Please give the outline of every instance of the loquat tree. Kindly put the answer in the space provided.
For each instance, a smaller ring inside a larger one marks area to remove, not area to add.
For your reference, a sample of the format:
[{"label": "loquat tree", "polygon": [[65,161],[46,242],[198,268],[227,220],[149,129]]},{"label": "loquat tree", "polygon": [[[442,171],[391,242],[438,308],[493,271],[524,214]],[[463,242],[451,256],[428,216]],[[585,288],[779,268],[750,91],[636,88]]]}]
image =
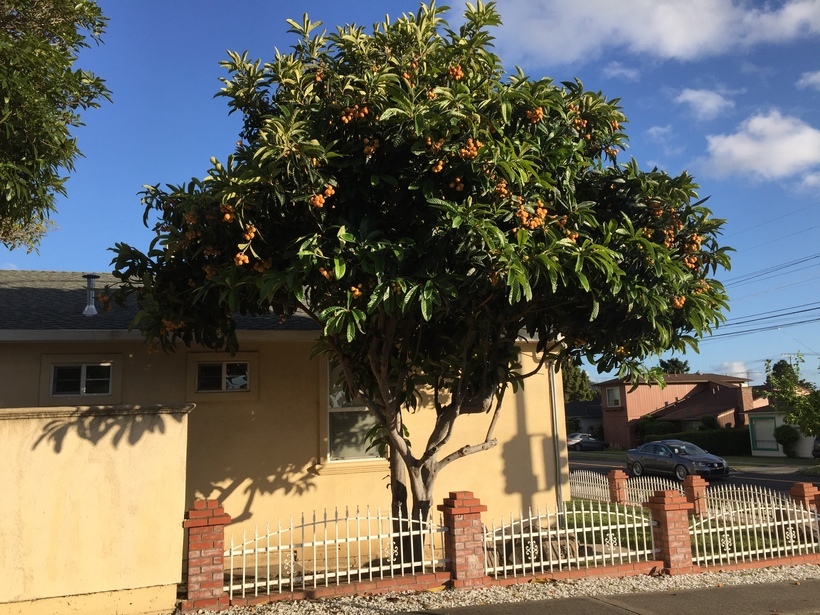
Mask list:
[{"label": "loquat tree", "polygon": [[[642,360],[661,351],[696,346],[698,338],[721,322],[728,297],[711,275],[730,261],[717,239],[722,223],[698,199],[692,177],[640,170],[636,162],[614,163],[626,140],[619,102],[586,90],[579,81],[560,84],[505,71],[492,49],[491,28],[501,24],[494,2],[466,7],[464,25],[450,30],[436,4],[422,5],[417,13],[374,25],[372,32],[349,24],[326,34],[308,19],[288,22],[298,39],[292,50],[265,63],[231,52],[221,94],[245,120],[240,143],[224,163],[212,158],[206,178],[175,186],[148,186],[143,195],[148,225],[156,215],[156,237],[146,254],[124,243],[115,246],[116,301],[134,296],[139,308],[135,323],[147,339],[169,350],[179,343],[237,350],[233,313],[285,317],[302,311],[322,327],[316,349],[338,368],[351,398],[359,398],[374,416],[390,462],[393,505],[420,515],[429,511],[436,476],[447,464],[496,445],[493,432],[506,391],[523,383],[516,344],[525,333],[535,339],[542,367],[582,356],[603,371],[643,374]],[[454,447],[453,428],[460,415],[487,412],[487,439]],[[404,413],[420,409],[421,391],[431,392],[436,420],[430,433],[405,435]]]},{"label": "loquat tree", "polygon": [[5,0],[0,7],[0,151],[0,243],[11,249],[24,247],[30,251],[37,247],[50,226],[49,216],[55,209],[56,195],[66,195],[64,173],[72,171],[74,162],[80,153],[71,129],[81,125],[80,111],[99,106],[101,100],[109,100],[109,92],[102,79],[87,71],[74,68],[78,52],[88,45],[88,39],[100,42],[107,21],[93,0]]}]

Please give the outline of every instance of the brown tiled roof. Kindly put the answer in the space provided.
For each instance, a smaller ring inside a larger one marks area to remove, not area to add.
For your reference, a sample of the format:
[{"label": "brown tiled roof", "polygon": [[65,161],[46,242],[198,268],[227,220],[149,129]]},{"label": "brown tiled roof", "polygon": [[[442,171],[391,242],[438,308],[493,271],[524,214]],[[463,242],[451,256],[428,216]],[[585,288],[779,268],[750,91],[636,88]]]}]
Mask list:
[{"label": "brown tiled roof", "polygon": [[[749,382],[749,379],[720,374],[708,373],[699,374],[701,373],[688,374],[668,374],[663,377],[667,384],[680,383],[690,383],[695,384],[699,383],[712,382],[726,386],[738,385],[745,382]],[[619,384],[631,384],[631,380],[618,378],[600,383],[597,386],[611,386]],[[641,381],[641,384],[655,384],[648,381]]]},{"label": "brown tiled roof", "polygon": [[679,400],[651,413],[652,417],[671,421],[696,420],[706,415],[716,417],[726,412],[735,410],[740,402],[736,388],[728,388],[724,387],[719,390],[712,392],[708,389],[692,393]]},{"label": "brown tiled roof", "polygon": [[[97,301],[98,315],[88,317],[81,314],[86,305],[86,281],[79,272],[0,270],[0,330],[12,331],[57,330],[91,331],[96,330],[127,330],[137,311],[133,308],[120,308],[114,305],[110,311],[103,311]],[[278,317],[252,317],[236,315],[237,330],[288,330],[303,331],[319,329],[307,316],[296,314],[281,324]],[[102,273],[95,283],[98,289],[118,283],[112,274]]]}]

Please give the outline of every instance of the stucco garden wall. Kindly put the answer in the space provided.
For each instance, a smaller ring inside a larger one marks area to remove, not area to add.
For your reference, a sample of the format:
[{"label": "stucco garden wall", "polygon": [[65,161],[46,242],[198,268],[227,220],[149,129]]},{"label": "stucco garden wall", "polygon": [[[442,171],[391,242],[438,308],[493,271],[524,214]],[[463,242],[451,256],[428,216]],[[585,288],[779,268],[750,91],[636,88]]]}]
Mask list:
[{"label": "stucco garden wall", "polygon": [[0,450],[3,454],[0,476],[4,489],[0,504],[0,613],[111,612],[130,613],[159,612],[173,604],[180,575],[183,535],[180,519],[185,509],[185,472],[188,406],[65,407],[0,409]]}]

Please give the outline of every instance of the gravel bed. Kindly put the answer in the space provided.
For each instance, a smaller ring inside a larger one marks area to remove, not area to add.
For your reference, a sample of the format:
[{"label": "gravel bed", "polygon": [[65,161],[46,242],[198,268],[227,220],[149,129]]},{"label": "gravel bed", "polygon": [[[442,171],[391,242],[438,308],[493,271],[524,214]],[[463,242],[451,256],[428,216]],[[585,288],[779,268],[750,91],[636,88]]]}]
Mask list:
[{"label": "gravel bed", "polygon": [[820,565],[797,565],[728,572],[720,571],[687,575],[636,576],[617,578],[594,578],[564,581],[531,582],[513,586],[463,590],[417,591],[316,600],[287,601],[249,607],[234,607],[219,612],[228,615],[366,615],[440,609],[452,607],[588,596],[718,587],[725,585],[742,585],[783,582],[793,582],[810,579],[820,579]]}]

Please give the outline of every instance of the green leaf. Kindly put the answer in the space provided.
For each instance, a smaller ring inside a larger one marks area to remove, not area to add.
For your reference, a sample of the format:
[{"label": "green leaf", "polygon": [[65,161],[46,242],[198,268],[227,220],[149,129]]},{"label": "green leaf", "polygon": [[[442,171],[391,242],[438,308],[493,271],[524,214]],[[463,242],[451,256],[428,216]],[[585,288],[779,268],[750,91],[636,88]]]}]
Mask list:
[{"label": "green leaf", "polygon": [[346,271],[346,264],[342,259],[338,257],[334,257],[334,275],[337,280],[341,280],[344,278]]}]

